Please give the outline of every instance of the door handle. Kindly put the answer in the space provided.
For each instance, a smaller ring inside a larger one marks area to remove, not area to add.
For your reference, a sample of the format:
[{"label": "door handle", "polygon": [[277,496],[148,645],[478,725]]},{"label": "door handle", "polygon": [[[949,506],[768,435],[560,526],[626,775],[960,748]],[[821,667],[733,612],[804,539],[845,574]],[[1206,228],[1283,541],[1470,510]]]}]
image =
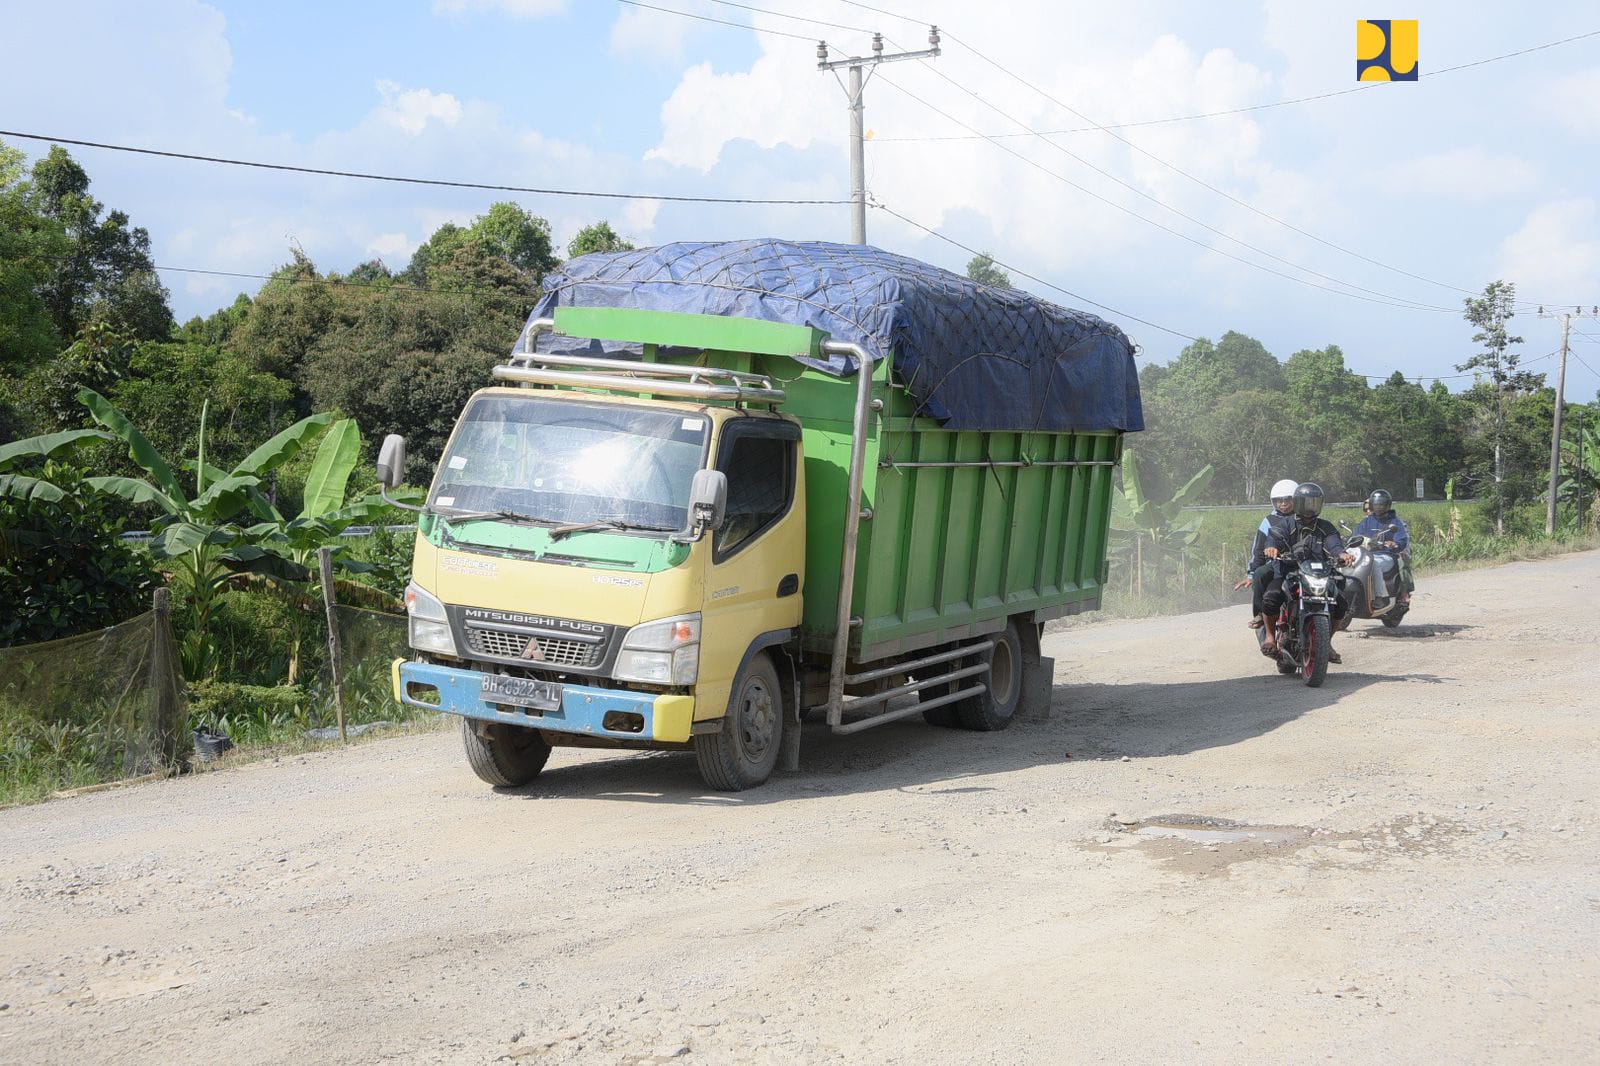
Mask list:
[{"label": "door handle", "polygon": [[794,594],[799,591],[799,579],[797,574],[793,573],[787,575],[779,582],[776,595],[781,598]]}]

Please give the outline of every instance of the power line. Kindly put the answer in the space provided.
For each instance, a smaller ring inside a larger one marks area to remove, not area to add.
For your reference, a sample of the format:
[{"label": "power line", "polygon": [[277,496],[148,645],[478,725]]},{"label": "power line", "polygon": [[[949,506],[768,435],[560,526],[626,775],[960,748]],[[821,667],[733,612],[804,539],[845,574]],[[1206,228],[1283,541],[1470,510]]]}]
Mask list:
[{"label": "power line", "polygon": [[405,184],[556,196],[583,197],[622,200],[649,200],[675,202],[778,206],[848,205],[849,199],[802,199],[722,197],[547,188],[412,177],[308,167],[152,149],[16,131],[0,130],[0,136],[137,154],[268,170]]},{"label": "power line", "polygon": [[[1287,280],[1313,288],[1351,298],[1407,310],[1423,310],[1434,312],[1456,313],[1456,309],[1393,301],[1346,291],[1287,274],[1268,266],[1228,252],[1141,214],[1082,185],[1006,145],[996,143],[996,147],[1049,176],[1125,214],[1212,253]],[[924,106],[966,129],[974,128],[906,89],[880,73],[879,79]]]},{"label": "power line", "polygon": [[[849,31],[866,35],[873,32],[862,28],[773,10],[731,0],[709,0],[711,2],[748,11],[824,27]],[[750,29],[759,29],[750,25]]]},{"label": "power line", "polygon": [[[1242,247],[1292,268],[1344,287],[1367,293],[1384,301],[1413,305],[1418,309],[1455,313],[1456,308],[1444,308],[1362,286],[1305,266],[1246,241],[1181,210],[1079,155],[1062,145],[1041,135],[1044,143],[1116,184],[1187,221]],[[942,71],[928,67],[941,78],[1008,120],[1026,129],[1030,129],[1026,122],[1010,114]]]},{"label": "power line", "polygon": [[[1094,123],[1084,126],[1042,131],[1042,135],[1051,135],[1123,129],[1176,123],[1236,115],[1333,98],[1394,84],[1389,82],[1363,82],[1347,88],[1231,109],[1109,124]],[[1517,50],[1436,70],[1420,72],[1419,78],[1441,75],[1509,59],[1600,35],[1600,29]],[[874,138],[881,143],[900,142],[964,140],[976,139],[974,135],[948,135],[944,136]],[[920,20],[849,0],[841,1],[915,24]],[[947,36],[980,57],[986,59],[968,44],[948,32]],[[1003,138],[1023,137],[1028,134],[995,134]]]},{"label": "power line", "polygon": [[[1089,122],[1121,143],[1178,175],[1276,224],[1332,249],[1398,274],[1439,287],[1473,295],[1473,290],[1416,274],[1326,239],[1275,215],[1196,176],[1134,143],[1113,130],[1103,127],[1093,119],[1018,75],[955,35],[950,34],[951,39],[982,60],[1057,106],[1083,120]],[[1586,37],[1600,34],[1598,30],[1580,36]]]},{"label": "power line", "polygon": [[741,23],[664,7],[638,0],[617,0],[617,2],[638,8],[660,12],[700,21],[772,35],[811,42],[814,38],[803,35],[775,29],[757,27],[747,23]]},{"label": "power line", "polygon": [[[1194,341],[1198,338],[1123,311],[1062,287],[989,255],[988,257],[993,264],[1013,273],[1112,314],[1142,324],[1188,341]],[[942,233],[935,229],[918,222],[874,199],[870,205],[925,233],[973,255],[987,255]]]}]

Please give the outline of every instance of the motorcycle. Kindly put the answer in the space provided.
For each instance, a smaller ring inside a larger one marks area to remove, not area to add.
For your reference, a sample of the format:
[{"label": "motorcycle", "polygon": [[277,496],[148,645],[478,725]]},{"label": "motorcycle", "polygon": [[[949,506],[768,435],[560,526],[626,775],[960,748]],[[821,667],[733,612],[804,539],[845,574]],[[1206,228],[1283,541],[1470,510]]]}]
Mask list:
[{"label": "motorcycle", "polygon": [[[1307,687],[1319,687],[1323,682],[1327,671],[1333,626],[1332,618],[1334,606],[1340,596],[1342,579],[1339,571],[1315,542],[1308,540],[1298,545],[1292,554],[1298,568],[1284,579],[1285,600],[1276,623],[1277,651],[1270,653],[1281,675],[1299,674]],[[1265,645],[1265,630],[1256,630],[1259,645]]]},{"label": "motorcycle", "polygon": [[1352,618],[1378,619],[1389,629],[1398,626],[1409,609],[1409,602],[1401,599],[1401,565],[1406,554],[1384,546],[1384,541],[1398,528],[1391,524],[1372,537],[1351,536],[1347,543],[1347,550],[1355,558],[1351,565],[1340,568],[1341,577],[1349,584],[1348,609],[1340,623],[1339,629],[1347,628]]}]

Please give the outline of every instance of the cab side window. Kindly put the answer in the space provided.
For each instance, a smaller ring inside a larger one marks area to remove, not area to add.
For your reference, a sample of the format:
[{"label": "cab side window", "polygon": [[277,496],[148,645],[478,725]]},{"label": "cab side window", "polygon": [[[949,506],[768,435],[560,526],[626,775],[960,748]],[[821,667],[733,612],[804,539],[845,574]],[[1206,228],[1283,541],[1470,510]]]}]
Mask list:
[{"label": "cab side window", "polygon": [[714,559],[719,562],[737,552],[787,513],[793,501],[798,429],[789,423],[762,420],[757,424],[733,423],[726,429],[717,467],[726,474],[728,481],[727,507],[723,526],[714,537]]}]

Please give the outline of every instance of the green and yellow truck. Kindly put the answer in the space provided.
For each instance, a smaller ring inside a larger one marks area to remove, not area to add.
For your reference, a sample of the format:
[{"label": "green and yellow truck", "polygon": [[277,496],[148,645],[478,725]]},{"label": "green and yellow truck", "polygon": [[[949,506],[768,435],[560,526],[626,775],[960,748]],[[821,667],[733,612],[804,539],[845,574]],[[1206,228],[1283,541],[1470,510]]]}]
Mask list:
[{"label": "green and yellow truck", "polygon": [[[707,786],[732,791],[762,784],[781,760],[797,769],[801,722],[814,719],[843,734],[919,713],[934,724],[988,731],[1009,726],[1030,690],[1048,701],[1049,665],[1038,652],[1044,621],[1100,606],[1111,497],[1123,433],[1142,428],[1131,343],[1103,320],[867,247],[765,240],[681,245],[580,257],[556,272],[495,383],[471,396],[438,463],[419,521],[407,608],[412,657],[393,663],[395,698],[460,716],[469,765],[488,784],[515,787],[536,777],[554,745],[693,750]],[[392,490],[404,476],[404,440],[389,436],[379,457],[380,479]]]}]

